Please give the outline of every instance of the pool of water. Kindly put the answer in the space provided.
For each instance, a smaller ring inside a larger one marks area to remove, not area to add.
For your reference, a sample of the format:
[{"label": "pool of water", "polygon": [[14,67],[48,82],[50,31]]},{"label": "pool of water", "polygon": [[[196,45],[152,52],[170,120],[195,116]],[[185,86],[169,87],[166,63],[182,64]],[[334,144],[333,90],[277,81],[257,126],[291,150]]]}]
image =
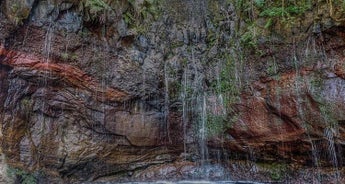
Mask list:
[{"label": "pool of water", "polygon": [[184,181],[164,181],[146,182],[132,182],[120,183],[123,184],[261,184],[261,183],[249,181],[204,181],[200,180],[196,181],[190,181],[186,180]]}]

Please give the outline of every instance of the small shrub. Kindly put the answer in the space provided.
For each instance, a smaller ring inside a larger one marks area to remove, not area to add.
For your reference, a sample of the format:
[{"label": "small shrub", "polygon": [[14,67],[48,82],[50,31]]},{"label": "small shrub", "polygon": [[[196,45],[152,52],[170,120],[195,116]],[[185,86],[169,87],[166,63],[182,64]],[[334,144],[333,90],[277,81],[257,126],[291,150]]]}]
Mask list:
[{"label": "small shrub", "polygon": [[17,168],[13,168],[9,167],[7,170],[7,175],[11,178],[16,178],[19,183],[24,184],[36,184],[37,182],[37,180],[32,174]]}]

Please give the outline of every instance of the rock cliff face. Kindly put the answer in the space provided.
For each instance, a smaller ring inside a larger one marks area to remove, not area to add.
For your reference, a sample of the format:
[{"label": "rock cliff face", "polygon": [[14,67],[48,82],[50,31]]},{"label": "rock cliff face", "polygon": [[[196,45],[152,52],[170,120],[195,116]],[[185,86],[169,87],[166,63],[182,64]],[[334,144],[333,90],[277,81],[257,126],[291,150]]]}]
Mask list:
[{"label": "rock cliff face", "polygon": [[[78,1],[0,0],[0,98],[1,148],[8,166],[33,174],[37,182],[69,182],[94,181],[145,180],[201,177],[205,163],[219,162],[208,167],[207,176],[214,179],[225,178],[229,168],[234,176],[237,170],[230,167],[229,160],[269,161],[314,166],[332,166],[338,169],[343,165],[345,135],[345,67],[343,10],[323,1],[314,4],[302,14],[294,17],[292,25],[284,27],[280,21],[263,16],[255,19],[257,12],[241,11],[242,5],[225,1],[127,1],[123,0],[113,1],[87,0]],[[249,13],[255,21],[250,25],[242,13]],[[17,181],[25,179],[22,171]],[[272,20],[277,22],[271,26],[267,23]]]}]

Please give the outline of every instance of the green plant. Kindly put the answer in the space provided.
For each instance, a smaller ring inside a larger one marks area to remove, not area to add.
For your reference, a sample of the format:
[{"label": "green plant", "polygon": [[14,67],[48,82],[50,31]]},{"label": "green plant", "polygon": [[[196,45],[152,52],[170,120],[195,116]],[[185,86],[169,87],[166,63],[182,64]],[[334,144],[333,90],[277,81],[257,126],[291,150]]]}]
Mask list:
[{"label": "green plant", "polygon": [[249,26],[248,26],[246,30],[242,35],[241,34],[240,40],[243,46],[249,48],[247,47],[253,48],[257,48],[258,33],[260,33],[260,29],[254,24],[253,24]]},{"label": "green plant", "polygon": [[280,181],[284,179],[285,174],[288,170],[288,165],[283,163],[257,163],[258,166],[263,168],[269,175],[272,180],[276,181]]},{"label": "green plant", "polygon": [[35,184],[37,183],[37,179],[30,173],[23,170],[17,168],[13,168],[9,167],[7,170],[7,175],[11,178],[17,178],[21,184]]},{"label": "green plant", "polygon": [[75,53],[70,53],[66,51],[64,52],[59,55],[60,59],[62,59],[64,61],[75,61],[79,58],[77,54]]},{"label": "green plant", "polygon": [[144,0],[140,1],[132,0],[112,0],[108,1],[104,0],[82,0],[79,4],[79,8],[84,14],[84,20],[88,22],[92,22],[98,24],[104,24],[109,17],[115,17],[118,15],[122,15],[122,18],[127,25],[128,28],[137,33],[145,33],[152,20],[156,20],[160,14],[160,5],[161,1],[157,0]]},{"label": "green plant", "polygon": [[284,164],[272,164],[272,167],[270,169],[270,176],[272,180],[278,181],[283,179],[284,175],[287,170],[287,166]]},{"label": "green plant", "polygon": [[9,8],[10,14],[11,15],[9,15],[15,25],[21,25],[23,22],[23,20],[27,19],[30,13],[31,9],[21,5],[19,2],[13,2]]},{"label": "green plant", "polygon": [[123,14],[123,18],[128,27],[135,30],[135,31],[139,33],[143,33],[147,32],[147,27],[151,22],[152,20],[156,20],[159,16],[161,12],[160,7],[160,1],[158,0],[143,0],[140,4],[134,0],[128,0],[129,5],[130,5],[128,9]]},{"label": "green plant", "polygon": [[102,0],[81,0],[79,4],[79,8],[83,13],[84,11],[84,20],[88,21],[89,22],[95,22],[104,23],[106,18],[109,13],[114,13],[114,11],[111,6],[110,6],[105,2]]},{"label": "green plant", "polygon": [[278,71],[277,68],[277,66],[275,62],[274,62],[268,66],[266,70],[266,73],[271,76],[276,75]]},{"label": "green plant", "polygon": [[69,59],[69,54],[66,52],[62,53],[61,54],[61,58],[66,61],[67,60]]},{"label": "green plant", "polygon": [[235,58],[234,58],[228,54],[224,54],[225,63],[222,70],[220,74],[220,78],[217,85],[216,86],[216,90],[218,94],[223,94],[225,98],[224,99],[224,103],[229,105],[234,103],[238,101],[239,100],[240,88],[237,74],[236,69],[236,62]]},{"label": "green plant", "polygon": [[77,54],[73,53],[71,56],[71,59],[75,61],[76,60],[79,58]]},{"label": "green plant", "polygon": [[217,105],[221,106],[218,111],[223,111],[221,112],[208,112],[207,120],[207,124],[206,124],[209,136],[215,136],[222,135],[232,124],[238,120],[239,115],[235,108],[235,104],[240,101],[240,94],[241,88],[239,76],[239,67],[238,65],[241,60],[240,56],[236,57],[236,55],[230,55],[229,52],[221,55],[218,59],[224,62],[221,68],[219,75],[216,80],[212,83],[211,89],[220,99],[216,99],[222,101]]},{"label": "green plant", "polygon": [[312,6],[310,1],[300,1],[296,2],[290,1],[277,1],[274,3],[268,3],[264,6],[262,6],[259,8],[259,16],[268,18],[266,23],[264,27],[266,28],[264,29],[270,28],[274,23],[275,22],[279,22],[287,27],[291,27],[295,22],[296,17],[299,17],[304,14],[307,10],[311,9]]},{"label": "green plant", "polygon": [[207,135],[208,137],[217,136],[223,136],[225,132],[227,129],[231,128],[231,125],[238,120],[238,114],[233,114],[229,117],[225,114],[221,115],[219,114],[215,114],[209,113],[207,116],[206,126],[207,130]]},{"label": "green plant", "polygon": [[307,11],[307,7],[291,6],[287,6],[289,7],[272,7],[268,9],[263,10],[259,15],[261,16],[268,17],[290,17],[294,15],[299,15],[305,12],[306,9]]},{"label": "green plant", "polygon": [[225,116],[220,115],[208,114],[207,119],[206,125],[207,129],[208,136],[210,137],[219,135],[223,134],[226,128],[227,128],[226,125]]},{"label": "green plant", "polygon": [[265,0],[254,0],[255,6],[259,8],[263,8],[265,4]]}]

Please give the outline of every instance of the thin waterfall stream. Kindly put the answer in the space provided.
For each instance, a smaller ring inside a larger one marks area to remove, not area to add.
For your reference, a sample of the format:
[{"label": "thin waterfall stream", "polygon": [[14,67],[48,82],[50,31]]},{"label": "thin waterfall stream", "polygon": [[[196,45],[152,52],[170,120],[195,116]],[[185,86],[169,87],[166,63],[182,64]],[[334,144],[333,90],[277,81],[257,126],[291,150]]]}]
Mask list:
[{"label": "thin waterfall stream", "polygon": [[183,80],[181,97],[182,103],[182,111],[183,131],[183,141],[184,157],[185,161],[187,157],[187,151],[188,153],[187,146],[187,133],[188,113],[188,105],[186,97],[187,97],[187,80],[188,70],[188,66],[185,66],[183,74]]}]

